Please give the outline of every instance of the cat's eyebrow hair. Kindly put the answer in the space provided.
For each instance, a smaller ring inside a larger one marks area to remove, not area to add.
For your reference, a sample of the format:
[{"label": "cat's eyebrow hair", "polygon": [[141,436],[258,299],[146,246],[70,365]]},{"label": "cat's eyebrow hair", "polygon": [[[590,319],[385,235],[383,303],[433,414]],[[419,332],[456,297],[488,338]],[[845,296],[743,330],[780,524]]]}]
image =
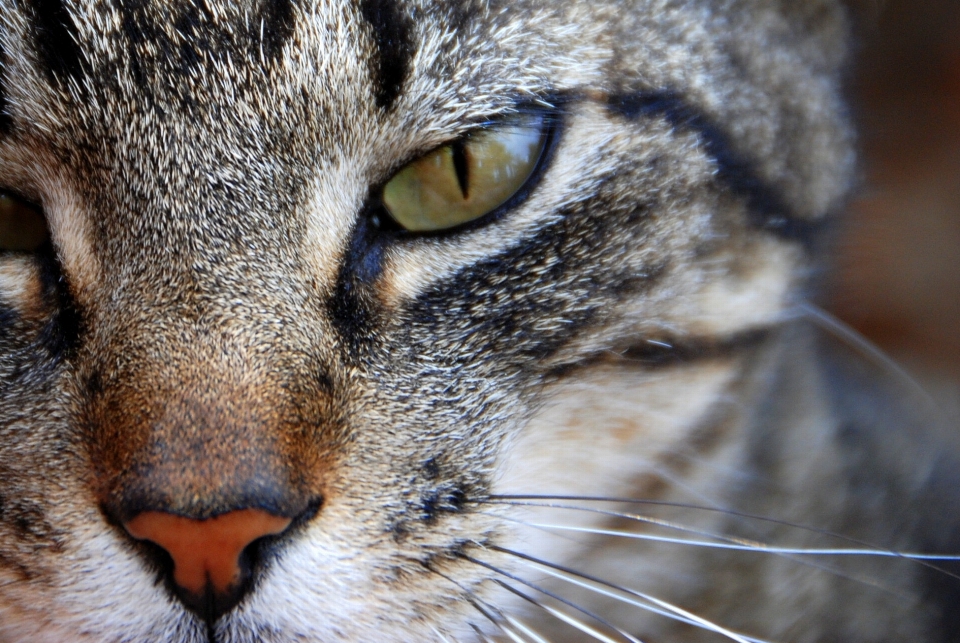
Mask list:
[{"label": "cat's eyebrow hair", "polygon": [[666,90],[613,95],[598,95],[590,98],[605,102],[610,110],[629,119],[648,117],[662,117],[675,128],[695,131],[700,137],[705,151],[716,163],[719,177],[733,193],[746,200],[752,225],[785,239],[798,242],[808,248],[813,246],[824,224],[823,219],[807,219],[796,215],[774,187],[762,179],[754,165],[735,150],[727,133],[674,91]]},{"label": "cat's eyebrow hair", "polygon": [[374,84],[376,104],[383,110],[389,110],[401,94],[410,69],[410,65],[415,51],[411,33],[412,29],[411,19],[402,11],[398,0],[361,0],[359,8],[361,16],[371,26],[376,52],[370,62],[371,75]]},{"label": "cat's eyebrow hair", "polygon": [[51,80],[73,78],[80,86],[84,73],[84,59],[78,43],[78,35],[76,26],[62,0],[27,0],[31,8],[32,32],[35,47]]}]

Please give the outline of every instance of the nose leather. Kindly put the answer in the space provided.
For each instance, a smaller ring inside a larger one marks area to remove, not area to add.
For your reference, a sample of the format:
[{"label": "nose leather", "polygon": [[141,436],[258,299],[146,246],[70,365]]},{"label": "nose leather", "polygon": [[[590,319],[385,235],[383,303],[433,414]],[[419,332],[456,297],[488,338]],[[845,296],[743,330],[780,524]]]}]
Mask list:
[{"label": "nose leather", "polygon": [[134,539],[151,541],[166,551],[174,561],[173,579],[179,587],[193,594],[201,594],[211,587],[217,594],[225,594],[238,583],[241,577],[240,558],[242,552],[252,542],[265,536],[279,534],[289,526],[291,519],[271,514],[260,509],[241,509],[203,520],[192,519],[164,512],[150,511],[142,512],[123,524],[125,528]]}]

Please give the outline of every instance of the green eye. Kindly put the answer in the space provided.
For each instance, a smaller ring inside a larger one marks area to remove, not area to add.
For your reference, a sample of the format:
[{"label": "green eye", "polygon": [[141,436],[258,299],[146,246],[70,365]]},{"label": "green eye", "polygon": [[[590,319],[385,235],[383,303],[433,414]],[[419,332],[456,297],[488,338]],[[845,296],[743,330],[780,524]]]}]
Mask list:
[{"label": "green eye", "polygon": [[393,219],[406,230],[413,232],[433,232],[449,229],[480,218],[504,204],[522,188],[537,167],[546,143],[546,124],[543,116],[525,116],[500,126],[480,131],[456,142],[439,148],[401,169],[383,188],[382,202]]},{"label": "green eye", "polygon": [[49,234],[46,221],[42,211],[37,207],[7,193],[0,191],[0,251],[36,251],[47,241]]}]

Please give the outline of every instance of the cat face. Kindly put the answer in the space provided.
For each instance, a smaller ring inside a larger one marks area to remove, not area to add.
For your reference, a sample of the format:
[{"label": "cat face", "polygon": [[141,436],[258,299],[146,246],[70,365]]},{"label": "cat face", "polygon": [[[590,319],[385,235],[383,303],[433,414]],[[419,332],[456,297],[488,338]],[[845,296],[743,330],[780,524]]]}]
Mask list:
[{"label": "cat face", "polygon": [[[816,11],[741,1],[720,12],[697,3],[223,2],[68,3],[0,1],[0,188],[43,208],[51,243],[0,256],[0,480],[0,637],[5,640],[350,641],[470,640],[489,625],[476,605],[518,600],[495,581],[514,564],[497,551],[519,542],[506,508],[489,501],[503,493],[629,494],[644,466],[684,438],[743,368],[743,353],[787,307],[814,227],[844,193],[850,163],[832,72],[841,56],[839,18],[827,2]],[[527,178],[473,218],[436,231],[406,230],[385,205],[385,186],[419,158],[518,126],[538,128]],[[222,583],[185,581],[186,555],[159,537],[137,538],[136,517],[155,513],[196,522],[252,510],[281,520],[240,542]],[[654,377],[636,363],[666,365]]]}]

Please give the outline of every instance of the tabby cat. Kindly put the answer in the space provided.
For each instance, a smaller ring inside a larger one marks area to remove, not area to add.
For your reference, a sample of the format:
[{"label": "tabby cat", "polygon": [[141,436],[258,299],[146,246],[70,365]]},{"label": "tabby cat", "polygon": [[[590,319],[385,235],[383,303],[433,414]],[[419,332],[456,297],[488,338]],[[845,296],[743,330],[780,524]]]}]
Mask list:
[{"label": "tabby cat", "polygon": [[960,583],[952,554],[960,553],[960,466],[952,434],[937,425],[925,399],[830,319],[802,303],[825,223],[842,208],[852,177],[851,134],[839,92],[849,20],[833,0],[0,0],[0,640],[75,643],[433,642],[960,641]]}]

